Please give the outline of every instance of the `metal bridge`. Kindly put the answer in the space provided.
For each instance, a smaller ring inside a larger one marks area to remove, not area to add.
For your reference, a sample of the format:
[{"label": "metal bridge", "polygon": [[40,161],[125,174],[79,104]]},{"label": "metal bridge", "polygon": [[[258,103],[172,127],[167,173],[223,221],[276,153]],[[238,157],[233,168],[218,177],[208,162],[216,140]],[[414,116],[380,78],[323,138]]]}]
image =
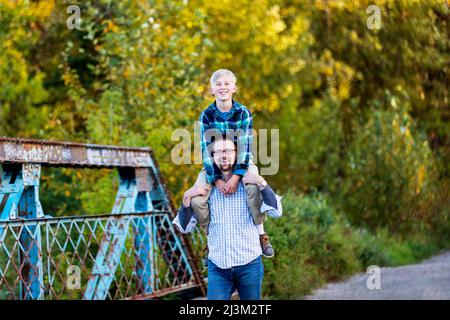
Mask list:
[{"label": "metal bridge", "polygon": [[[201,247],[203,239],[198,232],[188,238],[182,235],[170,224],[175,212],[151,148],[135,148],[0,137],[0,163],[3,172],[0,181],[0,299],[149,299],[190,289],[196,289],[205,294],[204,284],[198,261],[193,253],[193,246]],[[56,217],[45,215],[39,199],[39,184],[42,166],[84,168],[109,168],[118,170],[119,186],[111,214]]]}]

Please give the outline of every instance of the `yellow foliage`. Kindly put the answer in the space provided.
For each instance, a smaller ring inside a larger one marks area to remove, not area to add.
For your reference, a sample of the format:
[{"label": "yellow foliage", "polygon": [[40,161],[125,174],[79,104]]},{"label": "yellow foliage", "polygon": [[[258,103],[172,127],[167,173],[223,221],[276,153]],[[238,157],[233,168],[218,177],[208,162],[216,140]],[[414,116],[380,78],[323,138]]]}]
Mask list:
[{"label": "yellow foliage", "polygon": [[117,33],[119,30],[119,28],[116,24],[115,25],[113,21],[109,20],[102,23],[107,25],[106,26],[103,31],[106,33],[110,32],[115,33]]},{"label": "yellow foliage", "polygon": [[425,165],[422,164],[419,169],[417,173],[417,181],[416,190],[416,194],[419,194],[423,186],[424,180],[425,182],[426,169]]}]

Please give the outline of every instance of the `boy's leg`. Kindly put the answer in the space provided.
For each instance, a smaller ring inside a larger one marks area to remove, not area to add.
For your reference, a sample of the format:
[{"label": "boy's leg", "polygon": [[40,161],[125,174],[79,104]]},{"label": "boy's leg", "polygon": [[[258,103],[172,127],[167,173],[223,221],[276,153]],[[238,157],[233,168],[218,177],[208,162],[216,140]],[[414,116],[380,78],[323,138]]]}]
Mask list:
[{"label": "boy's leg", "polygon": [[[191,207],[193,211],[196,216],[198,223],[205,233],[205,235],[208,235],[208,232],[210,220],[210,214],[208,200],[212,189],[212,185],[208,184],[206,177],[206,171],[203,167],[199,174],[195,183],[196,186],[204,187],[208,190],[204,196],[199,196],[191,198]],[[208,249],[207,244],[204,249],[203,260],[202,264],[206,269],[208,266]]]},{"label": "boy's leg", "polygon": [[199,196],[191,198],[191,207],[195,214],[198,222],[201,228],[208,234],[208,228],[210,220],[210,215],[208,201],[212,187],[211,185],[207,183],[206,176],[206,170],[203,168],[200,172],[196,181],[195,185],[203,187],[208,189],[207,193],[203,196]]},{"label": "boy's leg", "polygon": [[259,235],[263,235],[265,233],[264,228],[264,227],[263,223],[256,225],[258,232]]},{"label": "boy's leg", "polygon": [[[270,242],[270,237],[266,234],[264,230],[263,223],[266,218],[266,214],[261,212],[260,209],[262,205],[262,200],[260,191],[257,185],[253,184],[246,184],[245,186],[247,193],[247,200],[252,216],[254,222],[257,228],[260,238],[260,242],[262,250],[263,255],[269,258],[274,256],[274,251],[272,246]],[[251,160],[247,172],[255,174],[259,174],[257,167]]]},{"label": "boy's leg", "polygon": [[[266,213],[261,213],[260,209],[262,205],[262,201],[260,191],[257,185],[253,184],[244,184],[247,192],[247,202],[249,206],[255,225],[258,225],[264,222],[266,218]],[[259,174],[257,167],[251,160],[247,172],[257,174]]]}]

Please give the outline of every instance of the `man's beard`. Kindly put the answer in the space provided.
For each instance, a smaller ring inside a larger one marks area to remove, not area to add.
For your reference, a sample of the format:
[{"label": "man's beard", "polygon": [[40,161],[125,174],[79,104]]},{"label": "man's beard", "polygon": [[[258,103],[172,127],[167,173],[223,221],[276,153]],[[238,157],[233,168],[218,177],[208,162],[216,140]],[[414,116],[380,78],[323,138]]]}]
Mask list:
[{"label": "man's beard", "polygon": [[229,172],[231,170],[232,166],[231,164],[220,164],[219,166],[221,171],[224,172]]}]

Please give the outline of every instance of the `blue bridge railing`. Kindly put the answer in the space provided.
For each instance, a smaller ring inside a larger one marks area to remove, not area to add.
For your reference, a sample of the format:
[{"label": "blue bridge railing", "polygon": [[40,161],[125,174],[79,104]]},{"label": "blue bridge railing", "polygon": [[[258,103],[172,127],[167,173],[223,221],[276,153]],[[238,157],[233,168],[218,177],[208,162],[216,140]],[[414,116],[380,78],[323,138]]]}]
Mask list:
[{"label": "blue bridge railing", "polygon": [[[50,141],[43,141],[0,137],[0,268],[0,299],[139,299],[154,298],[170,293],[198,287],[204,296],[204,283],[193,248],[202,246],[203,237],[198,233],[185,238],[175,230],[171,222],[174,215],[174,210],[151,148],[129,148]],[[62,166],[78,168],[118,168],[119,186],[111,214],[94,216],[56,217],[45,215],[39,199],[39,183],[42,166]]]},{"label": "blue bridge railing", "polygon": [[[177,238],[168,236],[174,231],[167,214],[160,212],[134,214],[48,218],[25,221],[14,221],[0,222],[0,299],[123,299],[152,298],[198,286],[186,257],[180,250],[181,246]],[[114,241],[105,241],[114,238],[124,237],[124,243],[120,250],[114,252]],[[150,249],[146,247],[146,241],[138,241],[136,235],[144,232],[149,238]],[[103,264],[108,255],[117,255],[118,264]],[[27,247],[22,244],[27,237]],[[110,243],[107,247],[101,243]],[[34,250],[38,254],[33,256]]]}]

